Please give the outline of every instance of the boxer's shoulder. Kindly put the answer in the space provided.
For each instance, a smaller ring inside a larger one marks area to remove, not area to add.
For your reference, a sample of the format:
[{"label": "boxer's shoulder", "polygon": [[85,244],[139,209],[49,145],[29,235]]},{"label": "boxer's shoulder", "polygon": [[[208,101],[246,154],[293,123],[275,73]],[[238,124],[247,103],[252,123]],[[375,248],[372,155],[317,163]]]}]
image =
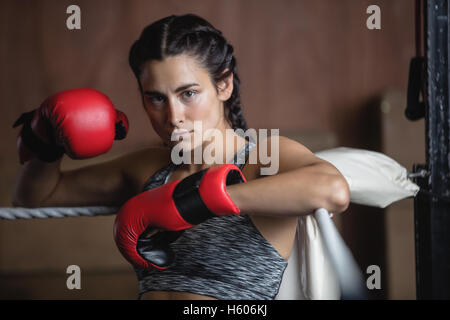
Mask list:
[{"label": "boxer's shoulder", "polygon": [[[255,147],[249,152],[249,158],[243,171],[246,177],[248,176],[249,180],[263,177],[267,175],[272,175],[288,171],[311,163],[317,159],[309,149],[299,142],[284,136],[270,136],[266,138],[258,140]],[[266,170],[270,168],[273,170]]]},{"label": "boxer's shoulder", "polygon": [[128,153],[123,156],[121,163],[122,169],[124,174],[134,188],[136,193],[141,191],[146,181],[151,175],[170,161],[170,150],[167,148],[156,146],[151,146]]}]

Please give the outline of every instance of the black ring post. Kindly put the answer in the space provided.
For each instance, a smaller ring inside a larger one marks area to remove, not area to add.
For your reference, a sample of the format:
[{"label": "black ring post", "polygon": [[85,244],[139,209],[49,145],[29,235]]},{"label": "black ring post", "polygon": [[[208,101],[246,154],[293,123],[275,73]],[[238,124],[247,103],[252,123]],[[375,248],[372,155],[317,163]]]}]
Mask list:
[{"label": "black ring post", "polygon": [[430,0],[424,2],[426,69],[426,88],[425,93],[426,112],[425,116],[426,126],[426,165],[414,165],[413,171],[424,169],[429,172],[429,176],[424,178],[417,178],[416,182],[425,193],[421,193],[414,199],[415,221],[416,275],[417,299],[450,299],[450,203],[433,195],[449,197],[450,175],[450,125],[449,82],[449,28],[449,6],[447,0]]}]

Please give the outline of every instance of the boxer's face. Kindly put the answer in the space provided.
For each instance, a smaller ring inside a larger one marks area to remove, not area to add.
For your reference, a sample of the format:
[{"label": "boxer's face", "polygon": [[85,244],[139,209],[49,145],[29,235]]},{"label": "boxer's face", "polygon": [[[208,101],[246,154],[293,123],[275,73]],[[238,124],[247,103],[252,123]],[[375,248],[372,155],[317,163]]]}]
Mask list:
[{"label": "boxer's face", "polygon": [[[202,132],[196,132],[197,136],[201,135],[205,141],[204,133],[207,129],[214,128],[221,130],[229,127],[224,117],[224,102],[230,97],[232,90],[232,81],[229,89],[229,81],[222,82],[217,89],[213,83],[207,70],[199,64],[195,58],[182,54],[159,61],[152,60],[144,64],[140,78],[143,94],[144,107],[157,134],[171,147],[178,143],[179,139],[184,141],[179,143],[186,143],[186,149],[192,149],[203,142],[193,138],[194,122],[201,121]],[[171,141],[172,133],[180,133],[181,136],[176,137],[178,141]]]}]

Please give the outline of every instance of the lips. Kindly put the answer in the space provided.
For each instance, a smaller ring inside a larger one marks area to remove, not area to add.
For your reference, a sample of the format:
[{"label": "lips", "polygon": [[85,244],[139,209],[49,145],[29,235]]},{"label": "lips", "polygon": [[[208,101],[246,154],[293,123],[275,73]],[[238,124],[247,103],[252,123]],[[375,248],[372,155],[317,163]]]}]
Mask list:
[{"label": "lips", "polygon": [[189,134],[193,132],[193,130],[189,131],[175,132],[171,134],[171,138],[177,140],[182,140],[184,136],[185,137],[189,135]]}]

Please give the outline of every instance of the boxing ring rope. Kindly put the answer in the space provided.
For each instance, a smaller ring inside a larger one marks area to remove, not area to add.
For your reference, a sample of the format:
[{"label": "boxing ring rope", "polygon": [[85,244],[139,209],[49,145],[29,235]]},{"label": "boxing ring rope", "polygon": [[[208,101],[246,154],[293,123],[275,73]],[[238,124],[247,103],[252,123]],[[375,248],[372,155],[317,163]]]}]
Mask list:
[{"label": "boxing ring rope", "polygon": [[[394,202],[409,197],[415,197],[420,188],[409,179],[418,176],[424,176],[425,172],[410,173],[402,166],[394,160],[383,154],[368,150],[340,147],[314,153],[316,156],[333,164],[341,173],[345,178],[350,188],[351,202],[364,205],[384,208]],[[16,219],[49,218],[57,218],[83,216],[109,215],[114,214],[118,211],[119,207],[103,206],[87,206],[85,207],[51,207],[29,208],[17,207],[13,208],[7,207],[0,207],[0,219],[7,219],[12,220]]]},{"label": "boxing ring rope", "polygon": [[[343,175],[346,179],[350,188],[351,202],[370,206],[374,206],[383,208],[396,201],[406,198],[416,196],[420,188],[408,179],[411,175],[408,171],[394,160],[381,153],[367,150],[340,147],[315,153],[318,157],[332,163]],[[306,227],[306,231],[299,235],[307,242],[314,238],[313,234],[319,232],[324,249],[321,259],[326,255],[339,286],[340,299],[367,299],[367,291],[360,269],[351,252],[343,240],[331,218],[331,214],[324,207],[315,211],[313,215],[317,228],[313,226]],[[85,207],[51,207],[29,208],[17,207],[13,208],[5,207],[0,207],[0,219],[14,220],[19,219],[32,219],[37,218],[41,219],[86,216],[103,216],[112,215],[118,212],[119,207],[103,206],[87,206]],[[310,267],[308,271],[316,280],[324,275]],[[308,298],[324,298],[319,294]]]},{"label": "boxing ring rope", "polygon": [[88,206],[84,207],[46,207],[34,208],[16,207],[12,208],[8,207],[0,207],[0,219],[6,219],[10,220],[21,219],[29,219],[40,218],[38,219],[57,218],[73,217],[84,216],[98,216],[111,215],[116,213],[119,209],[119,207],[95,206]]}]

